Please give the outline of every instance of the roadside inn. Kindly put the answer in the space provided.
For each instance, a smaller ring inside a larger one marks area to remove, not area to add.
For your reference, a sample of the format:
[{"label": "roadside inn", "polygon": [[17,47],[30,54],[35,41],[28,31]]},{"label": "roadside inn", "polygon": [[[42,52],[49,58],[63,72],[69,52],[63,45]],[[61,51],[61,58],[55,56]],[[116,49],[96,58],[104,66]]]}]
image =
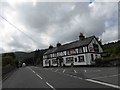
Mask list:
[{"label": "roadside inn", "polygon": [[43,67],[60,66],[60,67],[65,66],[72,66],[87,65],[91,65],[95,64],[95,60],[96,58],[100,58],[101,57],[101,53],[103,52],[102,48],[98,40],[95,36],[86,37],[81,33],[80,32],[79,40],[72,42],[62,45],[59,43],[57,43],[56,47],[54,47],[50,46],[48,51],[45,54],[44,52],[43,59]]}]

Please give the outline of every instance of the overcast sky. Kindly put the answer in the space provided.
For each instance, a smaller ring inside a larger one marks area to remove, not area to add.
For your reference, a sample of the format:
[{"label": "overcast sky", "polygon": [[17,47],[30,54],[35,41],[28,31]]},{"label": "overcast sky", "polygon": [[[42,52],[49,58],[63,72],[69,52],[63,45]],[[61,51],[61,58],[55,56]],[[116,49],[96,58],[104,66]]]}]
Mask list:
[{"label": "overcast sky", "polygon": [[36,49],[40,49],[47,48],[50,44],[56,47],[56,43],[59,42],[63,44],[66,43],[77,40],[80,32],[81,32],[87,37],[94,35],[102,40],[103,43],[107,43],[113,41],[118,40],[118,3],[116,2],[95,2],[94,0],[90,0],[94,2],[93,3],[87,2],[36,2],[36,0],[32,0],[31,2],[24,2],[24,0],[20,0],[16,2],[16,0],[5,0],[0,2],[0,15],[1,15],[14,25],[22,31],[18,30],[11,25],[3,19],[0,16],[0,52],[22,51],[32,51]]}]

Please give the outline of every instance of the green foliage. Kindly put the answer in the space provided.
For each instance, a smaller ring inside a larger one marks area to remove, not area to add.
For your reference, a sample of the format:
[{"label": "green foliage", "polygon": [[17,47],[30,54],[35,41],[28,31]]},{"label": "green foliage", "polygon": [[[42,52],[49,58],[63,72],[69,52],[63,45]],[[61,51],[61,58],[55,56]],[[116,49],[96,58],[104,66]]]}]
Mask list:
[{"label": "green foliage", "polygon": [[15,67],[9,64],[7,66],[6,64],[3,68],[2,66],[2,75],[4,78],[4,75],[8,73],[14,69],[15,69]]},{"label": "green foliage", "polygon": [[8,73],[13,70],[17,67],[18,67],[18,61],[16,59],[14,54],[12,53],[6,53],[8,54],[3,54],[2,57],[2,75],[3,77]]},{"label": "green foliage", "polygon": [[12,57],[8,56],[7,57],[3,57],[2,60],[2,66],[5,66],[9,64],[12,65],[14,62]]},{"label": "green foliage", "polygon": [[17,65],[17,59],[16,61],[14,53],[6,53],[2,55],[2,67],[4,67],[8,65],[15,66]]},{"label": "green foliage", "polygon": [[116,46],[111,48],[105,49],[104,48],[104,52],[108,52],[110,55],[110,57],[119,57],[120,55],[120,45],[118,45]]},{"label": "green foliage", "polygon": [[118,46],[116,46],[113,51],[114,54],[119,55],[120,53],[120,45]]},{"label": "green foliage", "polygon": [[26,57],[22,60],[22,64],[23,62],[26,63],[28,65],[33,65],[33,57]]}]

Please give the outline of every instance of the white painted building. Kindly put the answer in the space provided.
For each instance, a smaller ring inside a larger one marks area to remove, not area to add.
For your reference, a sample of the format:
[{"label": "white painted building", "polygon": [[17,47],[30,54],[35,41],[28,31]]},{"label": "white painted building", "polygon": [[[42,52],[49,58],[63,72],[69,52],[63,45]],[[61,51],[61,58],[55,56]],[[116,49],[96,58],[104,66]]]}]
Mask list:
[{"label": "white painted building", "polygon": [[95,64],[95,60],[96,58],[100,58],[101,56],[100,52],[101,54],[103,51],[101,45],[99,43],[98,39],[94,36],[89,37],[85,38],[85,36],[81,33],[80,32],[79,40],[66,44],[62,45],[59,42],[56,47],[53,47],[48,50],[43,56],[43,67],[56,66],[72,66],[87,65],[91,65]]}]

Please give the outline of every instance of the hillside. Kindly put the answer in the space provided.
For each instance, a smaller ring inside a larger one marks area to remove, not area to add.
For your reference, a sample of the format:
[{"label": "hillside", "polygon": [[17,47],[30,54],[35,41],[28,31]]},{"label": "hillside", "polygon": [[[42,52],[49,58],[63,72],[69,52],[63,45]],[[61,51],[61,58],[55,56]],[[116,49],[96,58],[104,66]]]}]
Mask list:
[{"label": "hillside", "polygon": [[15,55],[17,60],[19,60],[23,59],[27,57],[33,57],[34,56],[33,53],[29,52],[30,53],[24,52],[14,52]]},{"label": "hillside", "polygon": [[116,47],[116,46],[120,46],[120,40],[116,41],[118,42],[111,42],[103,45],[103,48],[104,50]]}]

